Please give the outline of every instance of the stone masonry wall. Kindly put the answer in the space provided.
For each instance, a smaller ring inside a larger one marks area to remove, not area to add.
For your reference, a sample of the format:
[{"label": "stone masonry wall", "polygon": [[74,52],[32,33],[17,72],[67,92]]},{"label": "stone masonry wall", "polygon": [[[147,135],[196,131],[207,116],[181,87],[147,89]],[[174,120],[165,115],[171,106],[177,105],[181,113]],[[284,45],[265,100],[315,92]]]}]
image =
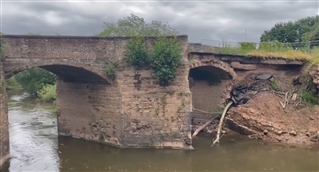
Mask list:
[{"label": "stone masonry wall", "polygon": [[116,146],[121,146],[119,139],[121,135],[122,126],[120,113],[121,105],[120,93],[117,88],[111,85],[102,85],[82,84],[68,83],[58,79],[57,86],[58,129],[59,134],[72,137],[112,144]]},{"label": "stone masonry wall", "polygon": [[158,80],[152,79],[152,70],[135,70],[133,67],[129,69],[125,69],[118,71],[116,80],[121,91],[122,101],[123,131],[122,140],[123,147],[155,147],[160,148],[167,147],[174,148],[191,149],[191,122],[190,118],[191,106],[191,94],[189,90],[188,79],[189,66],[188,65],[187,47],[188,43],[186,38],[181,38],[181,40],[184,52],[183,65],[177,70],[177,78],[169,86],[165,87],[160,86]]},{"label": "stone masonry wall", "polygon": [[0,170],[1,172],[1,167],[9,158],[9,138],[8,119],[7,99],[7,95],[5,91],[5,83],[4,74],[2,68],[2,62],[0,62]]},{"label": "stone masonry wall", "polygon": [[[29,68],[38,66],[46,68],[58,75],[57,102],[58,109],[59,133],[64,135],[113,144],[122,147],[154,147],[191,148],[190,127],[191,95],[189,90],[187,77],[189,69],[188,65],[187,52],[188,41],[186,36],[178,36],[177,39],[182,43],[184,54],[183,64],[178,70],[176,81],[166,88],[159,86],[158,81],[153,79],[150,70],[137,71],[132,68],[128,69],[124,67],[123,61],[126,42],[131,38],[125,37],[101,38],[97,37],[72,37],[40,36],[25,36],[3,35],[6,62],[5,74],[22,71]],[[96,78],[108,80],[110,85],[86,82],[73,83],[63,79],[65,70],[69,77],[79,77],[75,80],[80,81],[82,76],[77,76],[75,71],[70,73],[71,67],[90,71],[97,75],[102,76]],[[109,80],[104,70],[105,65],[110,60],[119,62],[116,80]],[[145,41],[151,51],[156,37],[146,37]],[[54,68],[62,65],[66,66],[62,71]]]}]

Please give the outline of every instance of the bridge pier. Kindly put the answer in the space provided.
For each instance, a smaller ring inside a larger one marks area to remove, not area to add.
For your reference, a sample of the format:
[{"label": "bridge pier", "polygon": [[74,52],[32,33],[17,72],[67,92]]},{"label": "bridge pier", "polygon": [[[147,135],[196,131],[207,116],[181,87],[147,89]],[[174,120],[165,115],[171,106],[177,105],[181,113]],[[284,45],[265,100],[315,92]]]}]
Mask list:
[{"label": "bridge pier", "polygon": [[148,147],[161,148],[167,147],[178,149],[192,149],[190,134],[191,130],[189,116],[191,96],[188,86],[186,75],[182,75],[187,66],[179,70],[182,74],[178,78],[175,84],[166,88],[161,87],[151,76],[151,71],[138,71],[140,72],[126,70],[117,72],[117,78],[114,85],[64,82],[61,78],[57,82],[57,101],[58,131],[60,135],[71,136],[71,137],[100,142],[123,148],[144,148]]},{"label": "bridge pier", "polygon": [[8,115],[7,100],[7,96],[5,88],[5,81],[4,77],[3,66],[1,62],[0,63],[0,170],[1,172],[1,168],[6,161],[10,158],[9,149],[9,138],[8,119]]},{"label": "bridge pier", "polygon": [[121,105],[121,96],[119,90],[115,87],[111,85],[82,83],[65,82],[59,78],[57,81],[57,105],[58,127],[58,134],[88,140],[108,143],[117,146],[121,146],[119,140],[121,133],[122,126],[120,113]]}]

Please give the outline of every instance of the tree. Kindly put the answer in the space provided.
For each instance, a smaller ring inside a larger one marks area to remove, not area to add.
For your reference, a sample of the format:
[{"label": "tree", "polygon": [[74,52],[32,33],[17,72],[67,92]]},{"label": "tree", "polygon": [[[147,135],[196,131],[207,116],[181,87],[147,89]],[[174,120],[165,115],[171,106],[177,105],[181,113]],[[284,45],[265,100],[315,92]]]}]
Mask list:
[{"label": "tree", "polygon": [[33,69],[26,70],[14,76],[17,81],[22,87],[26,92],[32,95],[37,95],[37,91],[41,90],[43,87],[44,86],[48,84],[53,85],[55,84],[56,80],[56,79],[55,75],[41,68],[31,68]]},{"label": "tree", "polygon": [[130,14],[132,15],[123,19],[119,19],[117,23],[111,22],[104,22],[104,31],[103,31],[96,36],[139,36],[137,35],[144,36],[151,36],[172,35],[177,35],[177,31],[171,27],[170,27],[168,23],[164,24],[160,21],[153,21],[150,23],[146,23],[144,19],[133,14]]},{"label": "tree", "polygon": [[319,40],[319,15],[311,17],[309,17],[298,20],[293,22],[293,21],[277,23],[276,25],[269,30],[265,31],[264,32],[261,36],[260,41],[263,42],[272,42],[276,40],[280,42],[286,43],[289,42],[297,42],[310,41]]}]

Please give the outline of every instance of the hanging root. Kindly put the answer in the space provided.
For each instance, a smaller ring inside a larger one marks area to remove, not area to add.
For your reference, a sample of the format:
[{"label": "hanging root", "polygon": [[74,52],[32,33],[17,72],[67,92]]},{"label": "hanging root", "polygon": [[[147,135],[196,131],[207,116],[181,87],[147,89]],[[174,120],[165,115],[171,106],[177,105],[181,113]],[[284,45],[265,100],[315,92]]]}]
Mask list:
[{"label": "hanging root", "polygon": [[227,112],[227,111],[233,103],[234,102],[229,102],[225,108],[222,114],[221,118],[219,122],[217,133],[216,139],[214,140],[211,146],[211,147],[215,145],[217,143],[219,143],[220,137],[220,133],[222,126],[223,121],[225,116]]}]

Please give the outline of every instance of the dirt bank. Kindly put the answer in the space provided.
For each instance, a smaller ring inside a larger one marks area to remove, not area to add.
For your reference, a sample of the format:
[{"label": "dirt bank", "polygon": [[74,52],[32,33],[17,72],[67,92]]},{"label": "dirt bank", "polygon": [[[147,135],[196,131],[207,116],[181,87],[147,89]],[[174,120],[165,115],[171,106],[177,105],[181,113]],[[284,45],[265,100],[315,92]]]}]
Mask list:
[{"label": "dirt bank", "polygon": [[[268,92],[264,92],[259,94],[255,97],[247,102],[247,104],[241,105],[231,109],[228,113],[228,124],[230,128],[255,139],[261,139],[266,141],[277,142],[291,145],[308,146],[318,143],[319,127],[319,106],[301,106],[298,108],[292,108],[286,113],[279,102],[283,100],[276,95]],[[243,128],[239,126],[245,126]]]},{"label": "dirt bank", "polygon": [[232,91],[232,99],[237,105],[228,112],[228,127],[242,134],[249,135],[250,138],[261,139],[267,141],[275,142],[292,145],[305,146],[310,146],[319,142],[319,106],[310,105],[318,103],[319,99],[316,94],[316,87],[309,76],[303,75],[292,77],[268,74],[260,74],[258,75],[248,76],[240,83],[247,83],[245,84],[238,84]]},{"label": "dirt bank", "polygon": [[[278,76],[270,74],[261,74],[248,76],[233,87],[231,99],[234,102],[235,106],[231,108],[227,114],[225,126],[234,131],[248,136],[250,138],[290,145],[302,146],[311,147],[309,146],[319,145],[319,105],[312,105],[305,100],[305,92],[309,94],[306,97],[312,101],[319,101],[319,98],[309,93],[315,93],[316,88],[312,83],[311,79],[307,76],[288,77],[284,76]],[[204,133],[215,135],[218,118],[212,124],[204,129]],[[223,133],[230,133],[224,126]],[[194,130],[200,125],[194,125],[192,130]]]}]

